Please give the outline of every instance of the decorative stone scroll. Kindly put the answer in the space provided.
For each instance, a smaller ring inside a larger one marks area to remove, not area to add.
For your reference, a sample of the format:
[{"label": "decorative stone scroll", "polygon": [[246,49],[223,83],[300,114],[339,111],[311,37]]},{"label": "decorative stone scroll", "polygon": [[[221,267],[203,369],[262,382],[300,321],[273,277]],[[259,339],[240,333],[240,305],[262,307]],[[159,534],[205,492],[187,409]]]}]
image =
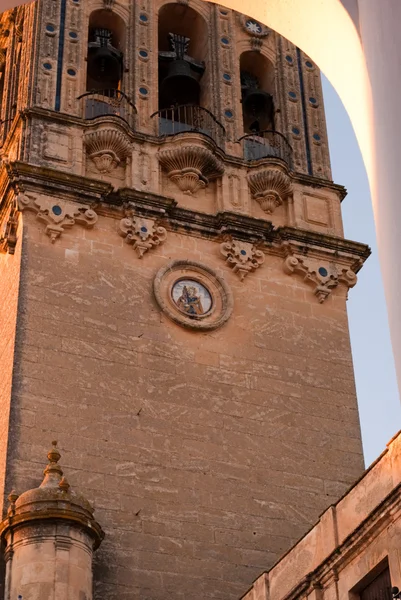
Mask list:
[{"label": "decorative stone scroll", "polygon": [[110,173],[123,161],[131,154],[131,145],[127,136],[121,131],[111,128],[102,128],[97,130],[86,133],[84,137],[84,141],[89,157],[95,164],[98,171],[102,173]]},{"label": "decorative stone scroll", "polygon": [[222,243],[220,247],[221,253],[225,258],[226,263],[229,265],[242,281],[249,273],[254,271],[260,267],[264,263],[265,259],[264,253],[251,243],[234,240],[230,240]]},{"label": "decorative stone scroll", "polygon": [[284,272],[290,275],[296,273],[303,276],[304,281],[312,284],[314,288],[313,293],[318,298],[319,303],[323,303],[330,294],[333,289],[337,287],[340,282],[344,283],[349,288],[355,287],[357,280],[357,276],[351,268],[347,267],[336,267],[322,264],[316,259],[293,255],[289,255],[285,260],[283,266]]},{"label": "decorative stone scroll", "polygon": [[210,180],[222,176],[224,169],[223,163],[215,157],[213,153],[206,148],[198,146],[183,146],[164,150],[158,153],[158,158],[162,168],[183,193],[190,195],[195,194],[198,190],[203,189],[208,185]]},{"label": "decorative stone scroll", "polygon": [[263,210],[268,214],[272,214],[277,207],[282,205],[292,191],[292,187],[290,179],[283,171],[275,168],[267,168],[255,173],[251,173],[247,176],[250,189],[253,199],[257,200]]},{"label": "decorative stone scroll", "polygon": [[127,243],[132,244],[139,258],[142,258],[145,253],[152,248],[161,244],[167,239],[167,232],[165,228],[160,226],[157,226],[155,221],[151,219],[147,219],[139,217],[124,217],[119,224],[119,234],[126,239]]},{"label": "decorative stone scroll", "polygon": [[18,206],[21,211],[29,210],[35,213],[38,220],[46,224],[45,232],[50,238],[53,244],[66,228],[70,228],[77,223],[89,228],[93,227],[98,219],[97,213],[86,205],[76,203],[63,200],[55,200],[51,198],[43,197],[36,198],[30,197],[24,194],[19,194],[18,199]]},{"label": "decorative stone scroll", "polygon": [[0,225],[0,252],[14,254],[16,245],[18,240],[17,234],[19,219],[19,213],[17,204],[15,200],[12,200],[9,204],[5,212],[4,220]]},{"label": "decorative stone scroll", "polygon": [[198,330],[211,330],[222,326],[230,317],[233,307],[233,297],[229,288],[223,279],[217,275],[215,271],[203,264],[187,260],[178,260],[170,262],[158,271],[154,281],[154,291],[155,297],[162,311],[174,322],[185,327]]}]

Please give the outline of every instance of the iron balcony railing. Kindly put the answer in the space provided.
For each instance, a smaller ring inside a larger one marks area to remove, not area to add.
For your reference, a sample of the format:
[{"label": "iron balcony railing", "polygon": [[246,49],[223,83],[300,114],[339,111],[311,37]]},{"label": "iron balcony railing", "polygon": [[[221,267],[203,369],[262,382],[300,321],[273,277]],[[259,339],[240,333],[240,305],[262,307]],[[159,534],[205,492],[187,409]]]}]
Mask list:
[{"label": "iron balcony railing", "polygon": [[125,93],[117,89],[106,89],[86,92],[77,99],[82,102],[83,106],[82,113],[85,119],[90,120],[105,116],[116,116],[122,119],[128,124],[131,129],[135,129],[135,118],[137,111],[136,107]]},{"label": "iron balcony railing", "polygon": [[157,119],[158,134],[160,137],[167,136],[171,136],[186,132],[194,132],[201,133],[210,137],[219,146],[223,145],[225,137],[225,130],[223,126],[208,109],[194,105],[181,105],[163,109],[151,115],[151,118]]},{"label": "iron balcony railing", "polygon": [[265,158],[278,158],[286,162],[290,167],[292,163],[292,148],[284,135],[276,131],[270,130],[266,130],[246,135],[239,140],[242,144],[244,158],[249,161],[259,160]]}]

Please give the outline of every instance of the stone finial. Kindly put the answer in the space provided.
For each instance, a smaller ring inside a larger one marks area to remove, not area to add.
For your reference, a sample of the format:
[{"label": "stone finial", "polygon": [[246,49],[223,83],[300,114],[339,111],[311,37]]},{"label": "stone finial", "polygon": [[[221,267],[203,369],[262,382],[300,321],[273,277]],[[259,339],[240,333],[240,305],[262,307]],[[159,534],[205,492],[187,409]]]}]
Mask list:
[{"label": "stone finial", "polygon": [[18,495],[15,491],[16,490],[12,490],[8,497],[9,504],[8,513],[9,516],[13,515],[15,511],[15,503],[19,496]]},{"label": "stone finial", "polygon": [[40,486],[41,487],[58,487],[62,479],[63,473],[61,466],[58,463],[61,457],[61,455],[57,447],[57,441],[52,441],[52,447],[49,451],[47,455],[48,460],[48,464],[44,470],[44,478]]}]

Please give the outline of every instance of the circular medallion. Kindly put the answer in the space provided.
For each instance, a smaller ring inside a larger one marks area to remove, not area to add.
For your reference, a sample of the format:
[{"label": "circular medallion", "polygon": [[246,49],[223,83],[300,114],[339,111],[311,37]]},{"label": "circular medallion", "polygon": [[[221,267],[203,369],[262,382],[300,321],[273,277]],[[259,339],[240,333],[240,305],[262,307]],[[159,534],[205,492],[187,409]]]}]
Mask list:
[{"label": "circular medallion", "polygon": [[240,20],[242,26],[248,34],[258,37],[266,37],[269,33],[269,29],[265,26],[252,18],[241,15]]},{"label": "circular medallion", "polygon": [[248,19],[245,24],[246,27],[249,32],[255,34],[261,34],[262,32],[262,27],[258,22],[251,19]]},{"label": "circular medallion", "polygon": [[232,294],[224,280],[215,273],[211,268],[196,262],[184,260],[177,260],[169,263],[158,272],[154,281],[154,291],[157,302],[164,313],[176,323],[190,328],[208,330],[214,329],[225,323],[231,314],[233,306]]}]

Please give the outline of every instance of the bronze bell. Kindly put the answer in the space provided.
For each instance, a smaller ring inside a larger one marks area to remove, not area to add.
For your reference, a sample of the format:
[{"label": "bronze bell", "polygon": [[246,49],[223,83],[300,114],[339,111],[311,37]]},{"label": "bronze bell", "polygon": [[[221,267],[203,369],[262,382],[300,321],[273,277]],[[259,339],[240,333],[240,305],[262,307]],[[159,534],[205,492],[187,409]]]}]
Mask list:
[{"label": "bronze bell", "polygon": [[104,83],[104,87],[117,87],[122,75],[122,53],[111,44],[111,31],[104,29],[99,29],[94,32],[95,41],[88,43],[88,72],[92,80]]},{"label": "bronze bell", "polygon": [[164,109],[177,104],[182,105],[188,104],[199,105],[200,91],[199,76],[193,71],[189,62],[183,59],[172,60],[168,65],[166,74],[162,79],[160,86],[160,106]]},{"label": "bronze bell", "polygon": [[274,128],[274,104],[272,96],[270,94],[259,89],[250,89],[244,93],[242,102],[244,115],[247,117],[247,121],[252,122],[249,127],[252,131],[257,129],[260,131]]}]

